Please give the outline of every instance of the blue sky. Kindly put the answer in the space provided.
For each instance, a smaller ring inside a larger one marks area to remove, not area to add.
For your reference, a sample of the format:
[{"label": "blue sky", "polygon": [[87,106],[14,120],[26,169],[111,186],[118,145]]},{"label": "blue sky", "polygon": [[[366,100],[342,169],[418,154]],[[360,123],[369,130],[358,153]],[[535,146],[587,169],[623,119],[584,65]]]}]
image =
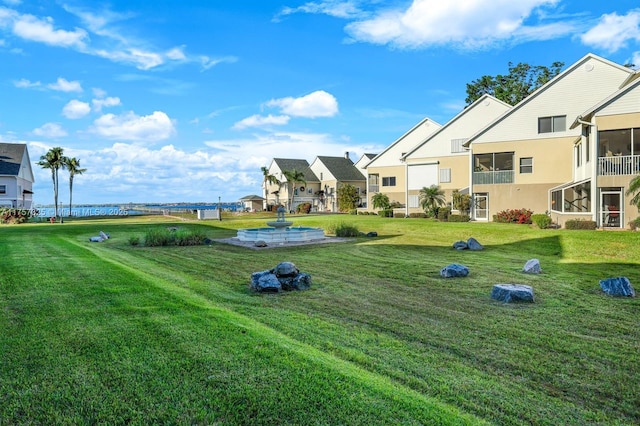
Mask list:
[{"label": "blue sky", "polygon": [[[378,153],[426,116],[444,125],[465,106],[466,84],[481,76],[507,72],[509,62],[548,66],[557,60],[569,65],[591,52],[621,64],[640,64],[640,6],[636,0],[597,1],[591,0],[327,0],[323,1],[267,0],[104,1],[0,0],[0,142],[27,143],[33,163],[52,146],[63,147],[66,155],[78,158],[88,171],[74,180],[74,202],[83,204],[131,202],[232,201],[249,194],[261,194],[261,166],[268,166],[273,157],[314,159],[318,155],[342,156],[347,151],[355,162],[364,153]],[[50,173],[34,165],[36,180],[34,201],[39,204],[53,203]],[[60,200],[68,199],[66,173],[62,173]]]}]

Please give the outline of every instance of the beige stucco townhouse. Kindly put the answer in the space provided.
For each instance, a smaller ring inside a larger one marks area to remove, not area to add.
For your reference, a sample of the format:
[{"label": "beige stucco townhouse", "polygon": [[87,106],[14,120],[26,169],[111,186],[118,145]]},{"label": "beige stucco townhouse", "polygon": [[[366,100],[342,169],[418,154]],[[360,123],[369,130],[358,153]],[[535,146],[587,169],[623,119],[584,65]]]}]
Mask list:
[{"label": "beige stucco townhouse", "polygon": [[387,195],[391,203],[395,202],[405,205],[407,197],[406,167],[402,157],[431,134],[441,128],[440,124],[426,117],[395,141],[366,165],[367,175],[367,209],[373,212],[372,197],[377,193],[383,193]]},{"label": "beige stucco townhouse", "polygon": [[317,211],[338,212],[337,192],[338,188],[342,185],[348,184],[354,186],[362,196],[361,200],[365,197],[366,179],[360,170],[354,165],[347,152],[344,157],[318,156],[312,163],[310,167],[320,182],[320,190],[317,201]]},{"label": "beige stucco townhouse", "polygon": [[[268,173],[274,176],[280,181],[280,185],[267,183],[265,188],[267,209],[273,208],[273,206],[282,205],[288,211],[295,211],[298,205],[302,203],[309,203],[313,204],[316,199],[315,195],[320,189],[320,182],[310,168],[307,160],[301,159],[292,159],[274,158],[271,163],[268,169]],[[305,183],[297,183],[294,188],[288,183],[284,173],[291,170],[296,170],[303,173],[306,181]],[[293,205],[291,205],[291,189],[294,193]]]},{"label": "beige stucco townhouse", "polygon": [[578,116],[570,127],[580,131],[581,137],[576,141],[574,149],[574,177],[573,181],[551,190],[552,216],[562,223],[570,218],[583,218],[596,221],[600,228],[624,228],[639,215],[638,207],[630,203],[632,196],[625,196],[630,181],[640,173],[640,72],[636,72],[625,81],[621,88]]},{"label": "beige stucco townhouse", "polygon": [[470,148],[471,171],[470,186],[473,198],[472,217],[479,221],[491,220],[497,212],[509,209],[527,208],[536,213],[543,213],[553,209],[549,191],[575,181],[574,155],[576,143],[581,139],[582,127],[570,128],[574,119],[619,89],[634,71],[592,54],[587,54],[486,127],[469,138],[465,145]]},{"label": "beige stucco townhouse", "polygon": [[452,191],[457,190],[464,194],[468,194],[470,170],[469,151],[463,146],[469,137],[492,122],[511,108],[511,106],[489,95],[484,95],[463,110],[444,125],[426,138],[402,157],[406,165],[406,179],[407,185],[406,214],[422,212],[419,202],[419,193],[422,188],[437,184],[445,193],[445,197],[449,204],[452,200]]}]

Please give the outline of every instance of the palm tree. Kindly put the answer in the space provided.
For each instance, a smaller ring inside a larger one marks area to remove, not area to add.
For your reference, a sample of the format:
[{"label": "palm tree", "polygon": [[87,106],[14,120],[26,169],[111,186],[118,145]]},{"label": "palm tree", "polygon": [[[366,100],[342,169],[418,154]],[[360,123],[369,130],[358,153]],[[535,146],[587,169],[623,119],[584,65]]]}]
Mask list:
[{"label": "palm tree", "polygon": [[384,210],[389,208],[390,204],[389,198],[386,194],[382,193],[377,193],[372,196],[372,204],[373,208],[377,208],[382,209]]},{"label": "palm tree", "polygon": [[633,198],[630,200],[630,204],[635,205],[640,209],[640,175],[636,175],[630,182],[628,187],[626,191],[626,195],[628,196],[633,194]]},{"label": "palm tree", "polygon": [[268,209],[267,208],[268,196],[268,185],[280,185],[281,183],[276,177],[275,175],[270,174],[268,168],[263,166],[261,169],[263,176],[264,197],[265,199],[264,210]]},{"label": "palm tree", "polygon": [[304,173],[295,169],[289,170],[282,172],[287,181],[288,188],[290,191],[291,197],[291,201],[289,207],[290,212],[293,210],[293,206],[295,194],[295,188],[298,183],[303,183],[301,184],[306,185],[306,181]]},{"label": "palm tree", "polygon": [[40,157],[40,160],[37,164],[43,168],[52,170],[51,172],[54,190],[54,212],[55,217],[58,217],[58,172],[60,168],[64,167],[64,161],[63,148],[59,147],[53,147],[46,154]]},{"label": "palm tree", "polygon": [[436,216],[438,207],[444,205],[445,203],[444,191],[440,187],[436,185],[432,185],[429,187],[424,187],[420,190],[419,195],[419,201],[421,206],[425,212],[429,213],[433,216]]},{"label": "palm tree", "polygon": [[69,217],[73,216],[72,215],[72,198],[73,184],[74,176],[83,174],[87,169],[80,167],[80,159],[76,159],[75,157],[70,158],[68,157],[64,157],[64,167],[68,170],[69,174],[69,197],[70,195],[69,204]]}]

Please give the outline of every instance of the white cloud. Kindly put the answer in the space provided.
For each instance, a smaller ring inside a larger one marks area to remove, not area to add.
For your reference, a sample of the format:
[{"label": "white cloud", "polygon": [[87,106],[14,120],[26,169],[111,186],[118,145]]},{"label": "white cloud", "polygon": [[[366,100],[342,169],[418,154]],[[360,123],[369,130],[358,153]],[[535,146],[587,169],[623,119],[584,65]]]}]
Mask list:
[{"label": "white cloud", "polygon": [[83,117],[87,115],[91,112],[91,108],[88,103],[77,100],[71,100],[64,106],[62,112],[65,117],[71,119],[78,119]]},{"label": "white cloud", "polygon": [[93,109],[98,112],[100,112],[101,111],[103,107],[111,107],[116,106],[121,104],[120,98],[116,97],[108,97],[104,98],[100,97],[92,100]]},{"label": "white cloud", "polygon": [[250,127],[260,127],[274,125],[284,125],[288,123],[291,117],[284,115],[275,116],[270,114],[267,116],[256,115],[251,116],[246,118],[234,124],[233,129],[242,129]]},{"label": "white cloud", "polygon": [[166,113],[159,111],[155,111],[151,115],[143,116],[139,116],[132,112],[130,112],[120,115],[106,114],[95,120],[93,126],[89,129],[92,132],[106,138],[128,141],[155,142],[169,138],[175,134],[175,128],[173,122]]},{"label": "white cloud", "polygon": [[44,18],[40,18],[27,14],[22,15],[16,14],[12,14],[13,20],[13,25],[12,30],[15,35],[24,39],[62,47],[84,47],[84,38],[87,38],[87,33],[82,29],[77,28],[72,31],[68,31],[59,29],[54,29],[52,18],[48,17]]},{"label": "white cloud", "polygon": [[320,90],[298,98],[288,97],[270,100],[265,105],[268,107],[279,107],[282,113],[287,114],[291,116],[313,118],[318,117],[330,117],[335,116],[338,112],[338,102],[334,96],[324,91]]},{"label": "white cloud", "polygon": [[53,139],[62,137],[67,136],[67,132],[57,123],[47,123],[42,126],[33,130],[32,133],[37,136]]},{"label": "white cloud", "polygon": [[15,88],[16,87],[21,88],[25,88],[38,87],[42,85],[39,81],[35,82],[32,82],[26,79],[19,79],[21,80],[14,81]]},{"label": "white cloud", "polygon": [[604,49],[610,52],[614,52],[625,46],[629,40],[640,41],[640,9],[630,11],[625,15],[619,15],[616,13],[606,14],[601,17],[597,25],[582,35],[581,40],[584,44],[598,48]]},{"label": "white cloud", "polygon": [[[428,0],[414,0],[407,9],[387,9],[380,12],[374,17],[353,22],[346,26],[346,30],[354,40],[378,44],[386,44],[401,48],[422,48],[430,46],[451,45],[461,48],[484,48],[505,40],[518,40],[521,35],[526,38],[536,34],[547,37],[549,33],[542,33],[525,24],[525,20],[531,16],[538,8],[554,6],[560,0],[460,0],[456,1]],[[557,25],[553,29],[557,35],[567,35],[573,28],[572,24]]]},{"label": "white cloud", "polygon": [[69,81],[61,77],[59,77],[55,83],[48,84],[47,87],[53,90],[61,91],[66,92],[82,92],[83,90],[79,81]]},{"label": "white cloud", "polygon": [[280,13],[273,20],[278,21],[280,16],[284,16],[299,13],[324,14],[339,18],[352,18],[360,16],[364,13],[358,6],[358,2],[354,1],[334,0],[327,0],[329,1],[315,2],[309,2],[295,8],[289,7],[284,7]]}]

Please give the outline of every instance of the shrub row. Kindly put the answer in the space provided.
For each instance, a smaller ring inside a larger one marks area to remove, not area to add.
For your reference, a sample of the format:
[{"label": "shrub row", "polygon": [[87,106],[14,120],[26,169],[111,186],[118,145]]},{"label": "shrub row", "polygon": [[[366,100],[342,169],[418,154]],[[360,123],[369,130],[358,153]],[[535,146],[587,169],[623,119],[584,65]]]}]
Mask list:
[{"label": "shrub row", "polygon": [[[144,245],[149,247],[174,245],[181,246],[190,246],[203,244],[206,239],[206,237],[202,231],[198,230],[177,229],[173,230],[165,228],[152,228],[145,233]],[[130,240],[130,244],[137,246],[137,242],[134,244],[135,240]]]},{"label": "shrub row", "polygon": [[577,219],[573,219],[565,221],[565,228],[569,230],[595,230],[597,226],[596,221]]},{"label": "shrub row", "polygon": [[546,214],[532,214],[531,219],[532,223],[540,229],[544,229],[549,228],[552,222],[551,217]]}]

